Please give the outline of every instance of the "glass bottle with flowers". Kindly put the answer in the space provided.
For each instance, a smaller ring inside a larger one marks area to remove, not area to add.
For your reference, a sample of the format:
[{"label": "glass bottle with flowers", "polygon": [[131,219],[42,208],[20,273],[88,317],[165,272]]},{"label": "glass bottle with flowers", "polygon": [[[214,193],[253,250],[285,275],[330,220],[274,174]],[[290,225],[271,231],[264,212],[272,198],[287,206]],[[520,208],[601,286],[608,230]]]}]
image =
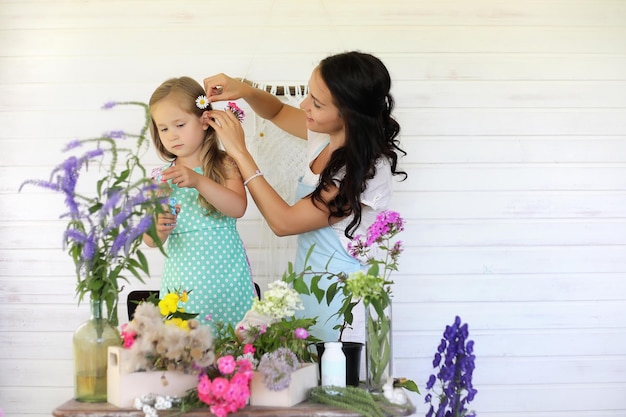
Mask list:
[{"label": "glass bottle with flowers", "polygon": [[[357,236],[349,245],[349,252],[356,257],[366,257],[369,270],[351,273],[345,283],[345,289],[352,297],[363,301],[365,308],[366,337],[365,341],[366,349],[366,368],[367,376],[366,383],[369,390],[375,392],[382,392],[384,384],[393,376],[392,367],[392,316],[391,287],[393,282],[390,278],[391,271],[397,271],[397,263],[402,250],[401,241],[392,242],[393,238],[404,229],[403,220],[397,211],[382,211],[377,217],[375,222],[368,228],[366,237]],[[381,251],[384,255],[382,259],[376,257]]]},{"label": "glass bottle with flowers", "polygon": [[[139,249],[142,233],[148,233],[159,242],[153,219],[154,212],[161,210],[161,200],[152,181],[148,177],[139,159],[149,144],[146,135],[150,120],[147,104],[139,102],[106,103],[104,108],[108,109],[118,105],[131,105],[143,108],[144,122],[139,135],[120,131],[109,131],[98,137],[71,141],[64,150],[70,154],[63,162],[54,168],[48,180],[26,180],[20,187],[20,192],[25,185],[32,185],[60,193],[64,196],[67,209],[60,217],[69,221],[63,235],[64,247],[74,262],[77,280],[76,291],[79,304],[88,294],[91,306],[91,319],[77,329],[74,336],[75,396],[77,400],[92,402],[106,402],[106,370],[108,345],[120,345],[120,336],[116,328],[118,323],[117,308],[119,296],[118,280],[128,280],[124,273],[129,273],[143,282],[142,273],[149,275],[148,261]],[[84,174],[91,168],[105,172],[103,176],[96,180]]]},{"label": "glass bottle with flowers", "polygon": [[[390,278],[392,271],[397,271],[399,257],[403,250],[401,241],[393,242],[394,237],[404,229],[404,221],[398,212],[388,210],[379,213],[374,223],[368,227],[366,237],[356,236],[347,248],[351,255],[361,260],[367,266],[367,270],[361,270],[350,274],[314,271],[305,263],[304,271],[296,272],[290,262],[282,280],[292,285],[294,289],[303,294],[314,294],[320,304],[324,299],[329,306],[337,295],[342,297],[342,305],[335,314],[343,319],[343,324],[336,326],[340,329],[339,338],[341,342],[344,328],[351,327],[354,319],[353,308],[363,300],[366,316],[366,386],[373,392],[381,393],[385,384],[392,376],[392,325],[391,298],[393,282]],[[418,393],[417,386],[410,379],[396,385]],[[335,281],[325,290],[318,285],[321,279],[331,279]],[[304,279],[305,275],[311,276],[309,285]]]}]

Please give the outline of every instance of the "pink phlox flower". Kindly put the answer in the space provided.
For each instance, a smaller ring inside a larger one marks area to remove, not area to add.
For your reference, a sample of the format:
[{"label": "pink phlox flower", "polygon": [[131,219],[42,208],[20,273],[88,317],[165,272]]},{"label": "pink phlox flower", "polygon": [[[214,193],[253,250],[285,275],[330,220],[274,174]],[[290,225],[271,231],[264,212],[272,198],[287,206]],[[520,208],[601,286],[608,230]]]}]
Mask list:
[{"label": "pink phlox flower", "polygon": [[244,354],[251,353],[255,353],[256,351],[256,349],[253,344],[245,344],[243,351]]},{"label": "pink phlox flower", "polygon": [[217,397],[221,397],[227,390],[230,385],[229,381],[225,378],[219,377],[217,377],[212,381],[211,386],[211,390],[213,395]]},{"label": "pink phlox flower", "polygon": [[380,241],[380,239],[390,230],[386,222],[382,222],[377,219],[367,230],[367,240],[364,246],[372,246],[376,242]]},{"label": "pink phlox flower", "polygon": [[208,321],[212,321],[212,314],[209,314],[205,316],[204,320]]},{"label": "pink phlox flower", "polygon": [[250,360],[246,358],[242,358],[238,360],[237,359],[238,372],[247,372],[245,371],[253,370],[253,366]]},{"label": "pink phlox flower", "polygon": [[227,355],[229,356],[220,357],[217,362],[218,368],[220,372],[224,375],[233,373],[235,369],[236,365],[235,359],[234,359],[232,355]]},{"label": "pink phlox flower", "polygon": [[297,328],[294,333],[296,338],[299,339],[304,339],[308,338],[309,334],[309,332],[304,328]]},{"label": "pink phlox flower", "polygon": [[[228,387],[228,388],[224,394],[223,397],[228,403],[234,403],[236,404],[240,402],[241,394],[242,394],[241,385],[234,383],[231,382]],[[236,411],[236,408],[233,410],[231,411]]]},{"label": "pink phlox flower", "polygon": [[130,330],[126,330],[128,323],[124,323],[121,327],[121,335],[123,339],[123,344],[124,348],[131,348],[135,341],[137,334],[136,332]]},{"label": "pink phlox flower", "polygon": [[227,409],[226,409],[225,405],[220,403],[221,404],[215,404],[210,406],[210,409],[211,413],[212,413],[218,417],[225,417],[228,413]]},{"label": "pink phlox flower", "polygon": [[198,387],[197,385],[198,393],[204,395],[210,395],[211,391],[211,381],[208,377],[207,375],[203,375],[199,378]]},{"label": "pink phlox flower", "polygon": [[259,334],[263,334],[266,333],[267,329],[267,325],[265,324],[263,324],[260,328]]},{"label": "pink phlox flower", "polygon": [[247,376],[245,373],[241,372],[236,374],[231,378],[230,384],[233,385],[244,386],[248,386],[249,381]]}]

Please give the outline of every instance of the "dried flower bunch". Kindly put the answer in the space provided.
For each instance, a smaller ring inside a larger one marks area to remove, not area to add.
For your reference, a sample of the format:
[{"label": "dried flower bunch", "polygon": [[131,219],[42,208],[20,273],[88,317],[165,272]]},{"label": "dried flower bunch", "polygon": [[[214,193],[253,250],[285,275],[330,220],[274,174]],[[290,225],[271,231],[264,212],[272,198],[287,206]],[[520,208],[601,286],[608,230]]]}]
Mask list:
[{"label": "dried flower bunch", "polygon": [[[425,417],[441,416],[462,417],[475,417],[475,412],[470,412],[466,407],[474,398],[477,392],[472,383],[472,378],[475,367],[474,342],[468,339],[469,331],[467,323],[462,324],[461,319],[457,316],[452,326],[446,326],[443,336],[434,357],[433,366],[438,371],[430,376],[426,384],[426,389],[431,391],[425,397],[425,402],[431,405]],[[435,383],[439,381],[441,392],[435,393]],[[432,403],[437,398],[437,404]]]},{"label": "dried flower bunch", "polygon": [[196,314],[186,312],[180,304],[187,301],[187,291],[179,291],[166,294],[163,299],[156,302],[152,300],[140,303],[137,307],[132,321],[122,326],[121,333],[124,341],[124,345],[129,351],[131,356],[128,362],[129,371],[149,371],[158,370],[181,371],[185,373],[198,374],[202,369],[214,364],[215,356],[213,349],[213,337],[209,326],[202,325],[194,318]]},{"label": "dried flower bunch", "polygon": [[[150,121],[148,106],[140,102],[112,102],[104,105],[104,109],[125,105],[139,106],[144,112],[144,124],[138,135],[122,131],[109,131],[98,137],[71,141],[63,151],[71,154],[62,163],[53,169],[48,180],[27,180],[19,187],[30,184],[64,194],[67,210],[60,217],[69,221],[63,236],[63,243],[75,263],[77,280],[76,292],[80,303],[87,293],[94,300],[104,301],[107,311],[107,318],[115,327],[118,323],[117,310],[119,287],[118,279],[128,280],[123,274],[127,271],[143,283],[142,273],[149,274],[148,262],[139,248],[143,234],[148,233],[163,251],[153,220],[153,215],[160,210],[162,200],[156,192],[158,186],[146,177],[146,172],[139,158],[149,147],[146,135]],[[105,172],[102,177],[90,184],[79,183],[89,168]],[[90,194],[83,194],[81,190],[86,190]]]}]

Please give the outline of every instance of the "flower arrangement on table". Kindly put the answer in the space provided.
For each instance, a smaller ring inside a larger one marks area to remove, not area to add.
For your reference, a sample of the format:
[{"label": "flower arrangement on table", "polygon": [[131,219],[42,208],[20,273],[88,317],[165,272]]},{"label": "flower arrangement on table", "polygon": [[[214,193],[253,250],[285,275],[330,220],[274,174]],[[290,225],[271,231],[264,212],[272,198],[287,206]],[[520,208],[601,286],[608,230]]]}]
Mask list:
[{"label": "flower arrangement on table", "polygon": [[[251,394],[250,385],[256,371],[270,390],[280,391],[289,386],[292,374],[301,367],[303,363],[316,361],[316,357],[308,350],[309,345],[319,340],[309,334],[309,329],[317,321],[313,318],[294,318],[294,312],[303,308],[300,295],[281,281],[270,283],[261,300],[255,298],[252,306],[242,321],[235,326],[219,322],[215,323],[211,354],[215,360],[212,364],[202,367],[196,366],[200,378],[197,387],[189,391],[182,401],[181,409],[183,412],[198,407],[208,406],[211,412],[219,417],[223,417],[245,406]],[[139,314],[141,305],[136,310],[135,315]]]},{"label": "flower arrangement on table", "polygon": [[235,328],[231,326],[221,327],[216,340],[216,354],[221,355],[226,354],[247,357],[262,376],[265,384],[270,390],[279,391],[289,386],[291,373],[298,369],[302,363],[313,362],[317,359],[310,351],[309,346],[320,340],[310,334],[308,329],[316,323],[316,318],[294,318],[295,312],[304,308],[299,293],[282,281],[275,281],[269,284],[261,299],[254,299],[252,306],[243,319]]},{"label": "flower arrangement on table", "polygon": [[[76,290],[79,304],[88,293],[92,300],[103,302],[106,307],[106,317],[113,326],[118,326],[117,306],[119,297],[119,280],[128,280],[123,274],[127,271],[143,283],[142,272],[149,276],[148,261],[139,248],[143,234],[148,233],[163,251],[153,219],[154,212],[161,209],[162,198],[155,192],[157,187],[146,175],[146,171],[139,159],[149,146],[147,135],[150,118],[147,104],[140,102],[111,102],[104,105],[104,109],[125,105],[138,106],[144,111],[144,124],[139,134],[134,134],[123,131],[109,131],[98,137],[70,141],[63,151],[72,154],[53,169],[48,180],[27,180],[20,186],[20,190],[26,185],[33,185],[64,194],[67,211],[59,217],[69,220],[63,236],[63,243],[75,265],[77,281]],[[90,188],[86,188],[92,195],[83,194],[78,187],[79,181],[90,168],[104,168],[104,175],[92,183]],[[89,149],[84,149],[89,145],[95,145]]]},{"label": "flower arrangement on table", "polygon": [[[472,378],[475,367],[474,342],[468,339],[469,331],[467,323],[463,323],[457,315],[453,324],[446,327],[439,345],[433,359],[433,367],[439,371],[430,376],[426,384],[426,389],[430,391],[425,397],[425,402],[430,405],[426,417],[440,416],[463,417],[475,417],[475,412],[470,412],[466,407],[474,398],[477,392],[472,383]],[[435,385],[439,380],[440,392],[435,392]],[[433,399],[437,399],[437,404],[433,404]]]}]

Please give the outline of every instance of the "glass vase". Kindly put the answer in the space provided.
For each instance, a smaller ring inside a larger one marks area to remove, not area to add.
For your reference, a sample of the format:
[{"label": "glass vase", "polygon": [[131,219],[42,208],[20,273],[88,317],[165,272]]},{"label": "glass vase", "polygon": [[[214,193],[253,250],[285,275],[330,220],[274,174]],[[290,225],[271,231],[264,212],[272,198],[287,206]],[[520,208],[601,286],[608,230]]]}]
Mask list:
[{"label": "glass vase", "polygon": [[369,303],[365,303],[365,317],[366,331],[365,336],[366,370],[366,388],[373,393],[382,393],[384,385],[392,375],[392,313],[391,302],[383,299],[378,299]]},{"label": "glass vase", "polygon": [[91,309],[91,318],[79,326],[73,334],[75,400],[85,402],[107,402],[107,376],[108,346],[121,346],[121,340],[119,332],[102,314],[102,300],[91,299],[90,303]]}]

